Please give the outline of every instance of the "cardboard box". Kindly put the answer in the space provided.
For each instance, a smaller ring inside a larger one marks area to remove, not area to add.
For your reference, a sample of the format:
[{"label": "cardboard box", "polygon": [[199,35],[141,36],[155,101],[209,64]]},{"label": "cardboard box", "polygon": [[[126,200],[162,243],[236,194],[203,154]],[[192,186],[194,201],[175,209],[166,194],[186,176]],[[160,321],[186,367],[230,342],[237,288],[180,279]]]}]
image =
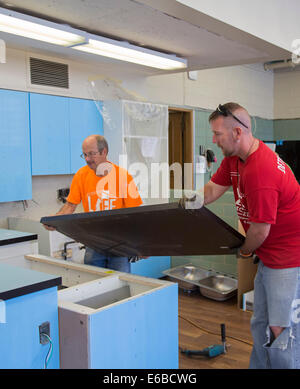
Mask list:
[{"label": "cardboard box", "polygon": [[[257,270],[258,264],[253,264],[253,258],[248,258],[246,259],[242,258],[238,258],[237,262],[238,270],[238,298],[237,305],[238,303],[238,308],[243,309],[243,294],[253,290],[254,288],[254,281]],[[238,224],[238,231],[245,236],[245,232],[240,222]]]},{"label": "cardboard box", "polygon": [[258,264],[253,264],[253,258],[246,259],[242,258],[238,258],[238,308],[243,309],[243,294],[250,291],[254,289],[254,280],[257,270]]},{"label": "cardboard box", "polygon": [[248,311],[252,312],[253,310],[254,296],[254,292],[253,290],[249,292],[243,294],[243,309],[244,311]]}]

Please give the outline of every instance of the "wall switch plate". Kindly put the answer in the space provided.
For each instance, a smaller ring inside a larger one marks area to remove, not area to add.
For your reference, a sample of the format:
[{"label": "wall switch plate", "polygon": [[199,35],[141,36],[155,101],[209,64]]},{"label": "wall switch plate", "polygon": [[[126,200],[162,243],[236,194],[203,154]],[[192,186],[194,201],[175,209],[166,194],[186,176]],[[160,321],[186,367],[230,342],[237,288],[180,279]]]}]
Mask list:
[{"label": "wall switch plate", "polygon": [[47,322],[42,323],[39,327],[39,334],[40,344],[44,345],[45,344],[49,343],[49,339],[45,336],[42,334],[45,334],[49,336],[50,338],[50,322],[47,321]]}]

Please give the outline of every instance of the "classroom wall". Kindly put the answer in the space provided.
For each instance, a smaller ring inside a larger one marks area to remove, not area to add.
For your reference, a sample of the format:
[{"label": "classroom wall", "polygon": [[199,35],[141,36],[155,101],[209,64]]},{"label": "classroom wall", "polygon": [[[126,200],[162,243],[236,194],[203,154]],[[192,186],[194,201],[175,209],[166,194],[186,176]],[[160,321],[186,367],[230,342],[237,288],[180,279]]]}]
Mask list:
[{"label": "classroom wall", "polygon": [[[273,131],[272,120],[274,116],[274,86],[273,72],[266,72],[261,64],[230,67],[198,71],[197,81],[189,80],[186,73],[182,73],[158,76],[144,77],[123,73],[121,65],[118,73],[116,69],[100,68],[95,65],[74,62],[64,59],[59,60],[70,64],[70,91],[61,91],[29,86],[28,79],[27,59],[29,53],[19,50],[7,49],[7,64],[0,64],[0,88],[4,88],[93,99],[90,91],[88,80],[92,78],[107,77],[122,80],[122,87],[140,96],[147,101],[166,104],[175,107],[187,107],[195,109],[195,153],[197,153],[200,143],[213,148],[218,158],[218,163],[214,168],[220,163],[222,156],[211,140],[211,135],[207,120],[209,113],[216,108],[218,104],[230,101],[235,101],[246,107],[254,118],[253,123],[254,133],[262,139],[270,141],[273,137]],[[33,176],[33,201],[28,201],[26,205],[21,202],[7,203],[0,204],[0,227],[7,228],[7,216],[18,216],[38,220],[43,216],[54,214],[63,205],[57,199],[57,189],[70,186],[72,175],[58,175],[56,176]],[[215,206],[215,212],[236,227],[237,221],[232,194],[228,193]],[[218,270],[231,274],[236,274],[236,265],[233,258],[204,258],[195,260],[208,267],[213,266]],[[182,262],[180,258],[173,258],[172,265]],[[83,210],[79,206],[78,211]]]},{"label": "classroom wall", "polygon": [[274,140],[300,140],[300,68],[299,66],[294,69],[281,70],[274,73]]}]

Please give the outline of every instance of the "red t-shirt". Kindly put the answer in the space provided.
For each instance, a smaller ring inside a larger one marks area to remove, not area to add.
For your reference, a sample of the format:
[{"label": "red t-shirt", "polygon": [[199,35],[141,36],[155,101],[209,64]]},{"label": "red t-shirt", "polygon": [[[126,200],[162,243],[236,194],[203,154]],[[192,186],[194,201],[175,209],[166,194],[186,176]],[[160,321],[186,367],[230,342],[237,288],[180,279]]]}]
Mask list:
[{"label": "red t-shirt", "polygon": [[211,179],[214,183],[224,186],[233,186],[234,194],[238,216],[246,232],[250,226],[250,222],[271,224],[270,233],[261,246],[255,252],[265,265],[272,268],[287,268],[300,266],[300,187],[291,169],[270,148],[260,141],[258,149],[248,157],[245,163],[238,157],[225,157],[217,171]]}]

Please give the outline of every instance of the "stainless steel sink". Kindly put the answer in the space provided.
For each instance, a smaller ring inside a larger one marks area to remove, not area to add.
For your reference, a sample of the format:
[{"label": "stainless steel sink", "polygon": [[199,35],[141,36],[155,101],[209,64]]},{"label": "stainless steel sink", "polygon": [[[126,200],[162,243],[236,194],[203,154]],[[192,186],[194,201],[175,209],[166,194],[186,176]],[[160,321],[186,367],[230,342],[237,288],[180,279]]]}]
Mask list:
[{"label": "stainless steel sink", "polygon": [[215,300],[219,301],[223,301],[228,299],[236,295],[237,291],[238,281],[235,279],[222,275],[216,274],[218,275],[212,275],[199,281],[199,288],[202,295]]},{"label": "stainless steel sink", "polygon": [[171,281],[176,281],[181,288],[187,290],[196,290],[199,286],[198,282],[202,279],[206,278],[212,274],[210,271],[203,269],[198,268],[188,263],[187,265],[175,267],[164,271],[163,273],[167,275]]},{"label": "stainless steel sink", "polygon": [[191,264],[187,264],[185,265],[172,268],[164,271],[163,273],[168,276],[170,281],[177,282],[179,287],[185,290],[190,291],[199,289],[201,294],[206,297],[219,301],[223,301],[229,299],[237,294],[237,288],[238,282],[236,279],[207,270],[196,267]]}]

